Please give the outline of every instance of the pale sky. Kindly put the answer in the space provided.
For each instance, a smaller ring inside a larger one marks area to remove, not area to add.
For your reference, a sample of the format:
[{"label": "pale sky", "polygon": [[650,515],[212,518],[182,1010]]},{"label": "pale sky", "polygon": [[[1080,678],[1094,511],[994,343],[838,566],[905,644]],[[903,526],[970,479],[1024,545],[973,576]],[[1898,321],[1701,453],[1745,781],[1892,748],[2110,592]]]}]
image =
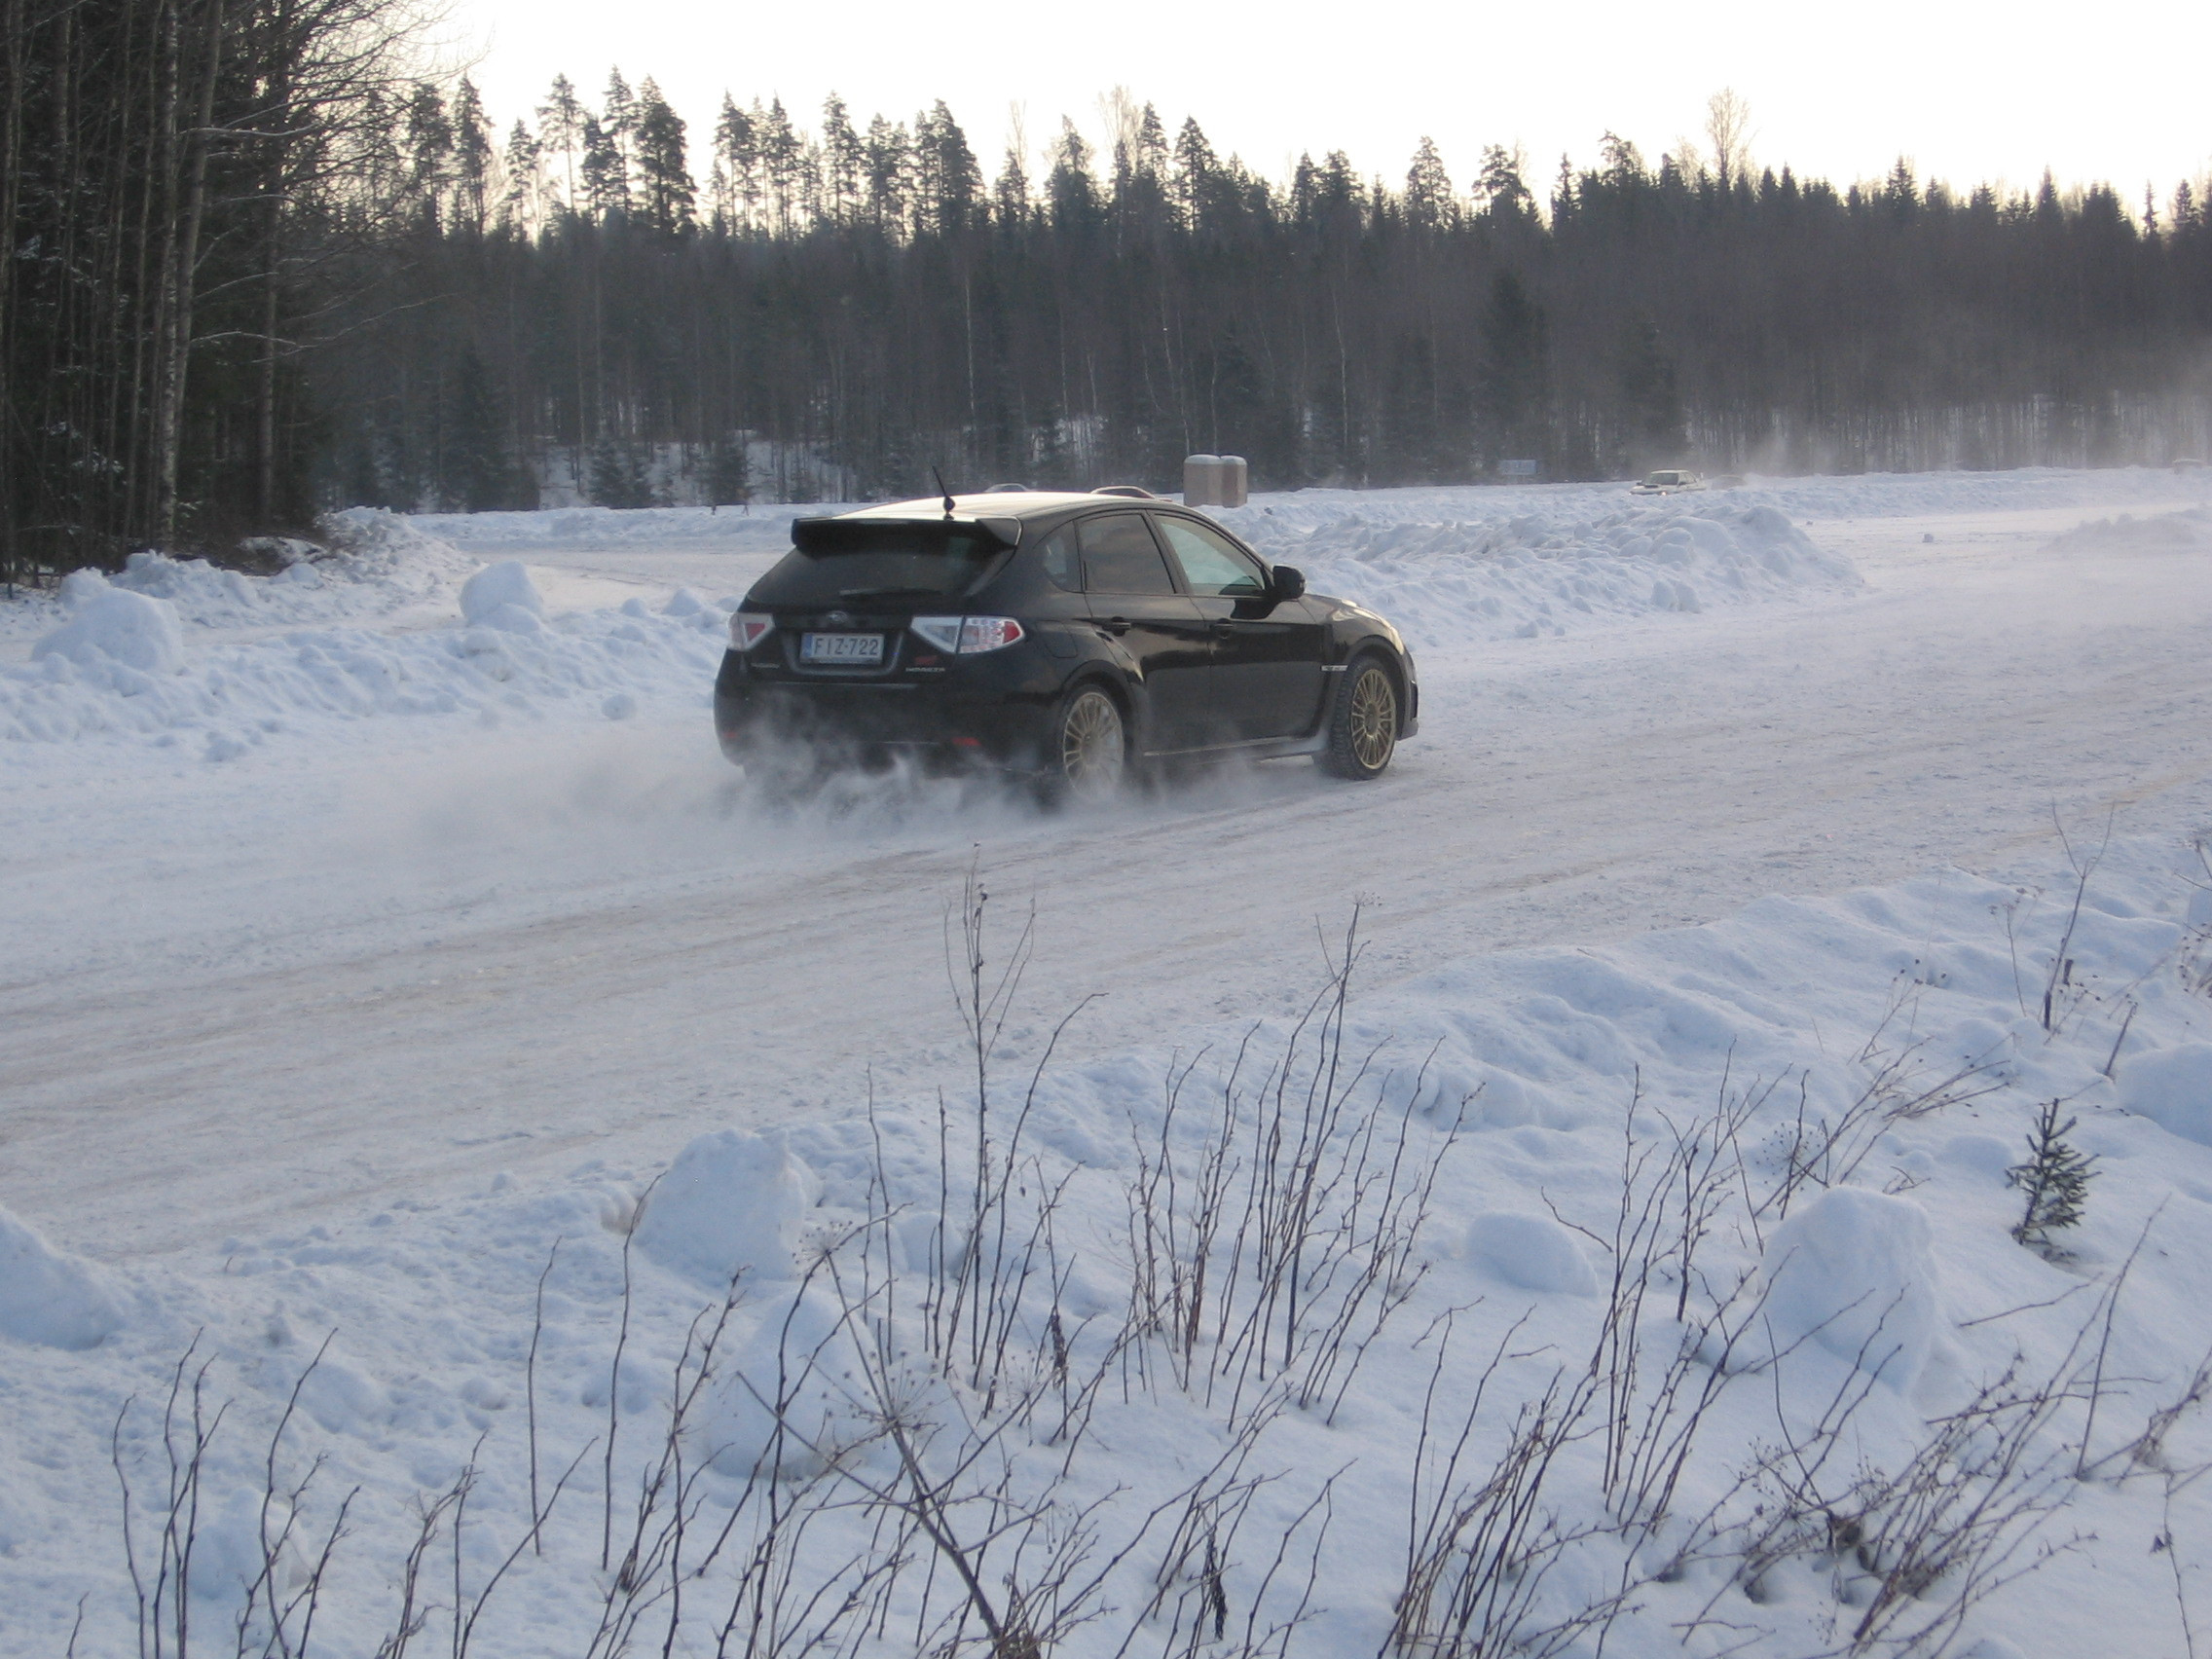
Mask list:
[{"label": "pale sky", "polygon": [[943,97],[994,176],[1017,105],[1033,155],[1070,114],[1096,141],[1104,131],[1099,98],[1117,84],[1159,106],[1170,132],[1195,114],[1216,149],[1279,179],[1301,150],[1346,149],[1359,171],[1399,181],[1421,135],[1433,135],[1462,190],[1488,142],[1522,145],[1540,195],[1564,151],[1589,166],[1608,127],[1640,144],[1649,159],[1701,129],[1707,95],[1725,85],[1751,104],[1753,160],[1845,181],[1884,174],[1901,153],[1928,178],[2032,186],[2047,164],[2063,184],[2109,180],[2134,205],[2150,182],[2162,206],[2178,179],[2201,180],[2212,164],[2212,2],[2112,0],[2097,7],[1887,0],[1816,7],[1735,0],[1678,8],[1618,1],[1474,8],[1415,0],[1198,6],[1133,0],[1101,10],[988,0],[942,8],[856,0],[837,5],[698,5],[656,0],[455,0],[449,52],[468,62],[502,133],[518,115],[530,120],[554,73],[564,70],[595,105],[614,64],[635,84],[651,75],[690,125],[694,172],[706,174],[710,127],[725,88],[743,103],[777,94],[810,131],[828,92],[841,92],[861,126],[876,111],[901,120]]}]

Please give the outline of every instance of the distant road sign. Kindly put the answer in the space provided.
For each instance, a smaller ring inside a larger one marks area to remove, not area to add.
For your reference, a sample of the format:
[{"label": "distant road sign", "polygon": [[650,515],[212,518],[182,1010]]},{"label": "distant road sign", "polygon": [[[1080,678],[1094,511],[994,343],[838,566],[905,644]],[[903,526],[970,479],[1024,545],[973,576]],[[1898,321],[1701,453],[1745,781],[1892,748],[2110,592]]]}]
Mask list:
[{"label": "distant road sign", "polygon": [[1533,478],[1539,474],[1539,462],[1535,460],[1500,460],[1497,465],[1497,471],[1502,476],[1510,478]]}]

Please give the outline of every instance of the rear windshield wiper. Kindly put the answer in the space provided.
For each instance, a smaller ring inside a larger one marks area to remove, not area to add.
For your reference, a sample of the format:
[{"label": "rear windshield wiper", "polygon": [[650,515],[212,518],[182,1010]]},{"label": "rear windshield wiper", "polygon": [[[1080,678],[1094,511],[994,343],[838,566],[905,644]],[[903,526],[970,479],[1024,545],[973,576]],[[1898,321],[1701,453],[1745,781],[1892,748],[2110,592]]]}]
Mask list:
[{"label": "rear windshield wiper", "polygon": [[913,597],[931,599],[952,597],[945,590],[914,587],[895,587],[877,588],[860,587],[839,589],[839,598],[847,600]]}]

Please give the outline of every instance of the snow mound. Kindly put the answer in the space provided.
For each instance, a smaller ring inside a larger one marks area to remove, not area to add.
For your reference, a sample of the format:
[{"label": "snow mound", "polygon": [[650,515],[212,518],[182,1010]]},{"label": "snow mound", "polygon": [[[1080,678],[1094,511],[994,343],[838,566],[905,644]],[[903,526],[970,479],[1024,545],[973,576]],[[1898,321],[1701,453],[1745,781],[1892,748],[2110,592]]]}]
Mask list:
[{"label": "snow mound", "polygon": [[741,1479],[804,1479],[820,1472],[858,1432],[858,1366],[841,1309],[833,1298],[820,1286],[804,1285],[774,1302],[724,1369],[698,1427],[706,1456],[722,1474]]},{"label": "snow mound", "polygon": [[263,622],[282,613],[262,596],[271,589],[305,587],[307,577],[293,577],[292,571],[304,569],[296,564],[275,578],[252,577],[237,571],[218,568],[203,559],[179,561],[151,550],[129,554],[124,571],[114,578],[114,586],[169,603],[179,614],[201,626],[227,626]]},{"label": "snow mound", "polygon": [[2136,552],[2150,554],[2212,551],[2212,508],[2198,507],[2139,519],[2124,513],[2113,518],[2084,523],[2053,539],[2044,551],[2088,553]]},{"label": "snow mound", "polygon": [[1848,560],[1820,548],[1771,504],[1737,508],[1702,498],[1697,505],[1625,505],[1581,518],[1530,512],[1507,518],[1428,522],[1393,516],[1390,503],[1352,508],[1300,527],[1262,510],[1238,509],[1219,515],[1272,559],[1303,570],[1312,590],[1363,603],[1390,617],[1419,648],[1452,647],[1469,641],[1554,636],[1587,623],[1781,597],[1800,590],[1855,590],[1862,580]]},{"label": "snow mound", "polygon": [[735,1275],[788,1280],[795,1274],[794,1257],[804,1217],[821,1197],[820,1179],[780,1140],[724,1128],[698,1137],[683,1148],[651,1194],[635,1235],[639,1248],[662,1265],[718,1287],[726,1287]]},{"label": "snow mound", "polygon": [[271,560],[287,570],[329,557],[329,550],[313,542],[299,538],[283,536],[257,536],[242,540],[240,544],[240,552]]},{"label": "snow mound", "polygon": [[[385,716],[468,716],[491,725],[512,717],[614,719],[703,704],[725,639],[720,611],[684,593],[664,608],[551,615],[524,565],[502,560],[486,568],[396,514],[352,508],[323,521],[327,549],[266,578],[148,552],[132,554],[122,573],[75,572],[58,593],[0,608],[0,636],[39,636],[28,664],[0,668],[0,741],[66,742],[101,736],[173,745],[187,733],[212,762],[241,757],[282,731],[308,735],[331,721]],[[459,589],[464,621],[444,627]]]},{"label": "snow mound", "polygon": [[515,559],[490,564],[469,577],[461,588],[460,602],[464,620],[474,625],[501,626],[500,616],[511,610],[520,610],[534,618],[542,618],[544,604],[525,565]]},{"label": "snow mound", "polygon": [[123,1309],[101,1285],[90,1266],[55,1250],[30,1227],[0,1206],[0,1335],[19,1342],[71,1350],[93,1347],[123,1324]]},{"label": "snow mound", "polygon": [[1468,1257],[1503,1281],[1526,1290],[1582,1296],[1594,1295],[1599,1285],[1583,1250],[1568,1230],[1551,1217],[1523,1212],[1493,1211],[1477,1216],[1468,1231]]},{"label": "snow mound", "polygon": [[292,1513],[280,1496],[269,1497],[256,1489],[235,1488],[196,1516],[188,1578],[193,1596],[228,1607],[243,1601],[271,1566],[264,1539],[282,1539],[275,1554],[276,1591],[281,1595],[305,1583],[310,1570],[289,1538],[286,1528]]},{"label": "snow mound", "polygon": [[[82,577],[99,578],[92,572],[73,573],[69,597],[76,599],[69,621],[38,641],[31,653],[34,662],[50,658],[63,658],[97,675],[120,665],[145,675],[175,675],[185,666],[182,631],[176,609],[165,600],[101,584],[95,589]],[[117,686],[127,696],[138,687],[125,682]]]},{"label": "snow mound", "polygon": [[1778,1351],[1807,1338],[1901,1390],[1909,1389],[1926,1362],[1938,1323],[1932,1228],[1922,1207],[1907,1199],[1851,1187],[1837,1187],[1792,1213],[1767,1243],[1762,1262],[1768,1287],[1764,1312],[1773,1329]]},{"label": "snow mound", "polygon": [[2161,1051],[2139,1053],[2125,1062],[2120,1076],[2121,1102],[2131,1112],[2154,1121],[2172,1134],[2201,1145],[2212,1146],[2212,1045],[2192,1042]]},{"label": "snow mound", "polygon": [[388,614],[411,606],[436,603],[471,563],[448,544],[423,534],[397,515],[357,508],[325,521],[328,549],[298,541],[284,544],[295,556],[279,573],[266,577],[219,568],[203,559],[179,560],[151,550],[132,553],[112,585],[168,602],[187,625],[210,629],[260,627]]},{"label": "snow mound", "polygon": [[537,612],[522,605],[508,603],[493,607],[473,620],[478,626],[511,634],[533,635],[544,632],[542,619]]},{"label": "snow mound", "polygon": [[[106,577],[92,569],[71,573],[55,594],[31,594],[0,607],[0,642],[42,640],[72,620],[97,596],[118,591],[165,604],[185,634],[321,625],[355,618],[386,618],[410,609],[445,607],[453,586],[478,563],[393,514],[354,508],[323,521],[324,545],[261,537],[245,548],[288,561],[276,574],[266,576],[220,568],[203,559],[176,559],[152,550],[130,553],[122,571]],[[6,731],[7,676],[0,672],[0,734]]]},{"label": "snow mound", "polygon": [[531,511],[415,515],[413,522],[423,532],[454,545],[468,548],[571,546],[574,547],[692,546],[703,550],[744,552],[778,551],[788,548],[794,515],[837,514],[861,503],[818,503],[794,507],[779,505],[757,513],[701,507],[634,508],[577,507]]},{"label": "snow mound", "polygon": [[722,618],[711,609],[683,618],[598,612],[542,619],[509,603],[496,608],[484,625],[392,634],[347,626],[305,630],[193,651],[178,675],[153,677],[104,656],[83,667],[55,650],[27,668],[0,669],[0,740],[65,742],[101,734],[174,743],[176,733],[203,732],[210,758],[226,758],[262,746],[273,733],[385,716],[466,716],[486,721],[559,715],[601,719],[610,698],[628,696],[639,710],[696,707],[704,702],[726,637]]},{"label": "snow mound", "polygon": [[335,553],[366,575],[390,576],[406,571],[434,571],[445,576],[459,575],[476,563],[459,552],[451,540],[434,534],[408,516],[377,508],[355,507],[328,514],[321,521],[319,529]]}]

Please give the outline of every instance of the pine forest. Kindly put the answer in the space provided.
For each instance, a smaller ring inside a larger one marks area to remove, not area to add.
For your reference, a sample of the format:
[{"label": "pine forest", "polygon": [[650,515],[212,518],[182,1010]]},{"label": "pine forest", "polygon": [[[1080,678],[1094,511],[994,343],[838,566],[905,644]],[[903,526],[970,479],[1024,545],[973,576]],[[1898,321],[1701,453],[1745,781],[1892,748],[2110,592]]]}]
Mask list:
[{"label": "pine forest", "polygon": [[421,80],[405,16],[384,0],[0,0],[0,201],[14,242],[0,285],[5,437],[0,556],[10,577],[114,562],[134,545],[221,548],[351,503],[436,510],[867,498],[1003,483],[1174,486],[1188,452],[1245,455],[1255,487],[1482,481],[1515,459],[1553,478],[1606,478],[1676,461],[1727,470],[1840,471],[2167,461],[2212,449],[2212,214],[2190,183],[2131,201],[2110,188],[1953,189],[1899,164],[1885,179],[1840,186],[1749,159],[1742,101],[1715,93],[1699,138],[1654,157],[1606,132],[1587,165],[1490,148],[1463,173],[1425,141],[1401,177],[1365,176],[1334,150],[1271,179],[1125,92],[986,164],[944,101],[903,119],[725,98],[710,129],[688,126],[649,80],[585,92],[560,78],[533,110],[490,111],[468,80]]}]

